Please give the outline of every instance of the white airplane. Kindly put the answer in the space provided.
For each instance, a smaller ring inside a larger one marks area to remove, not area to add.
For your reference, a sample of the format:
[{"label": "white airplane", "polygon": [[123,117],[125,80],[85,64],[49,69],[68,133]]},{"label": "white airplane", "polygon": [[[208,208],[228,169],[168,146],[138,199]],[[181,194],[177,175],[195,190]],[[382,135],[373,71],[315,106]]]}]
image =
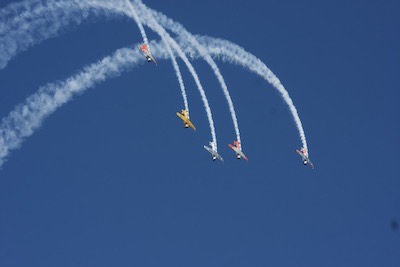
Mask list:
[{"label": "white airplane", "polygon": [[141,44],[139,48],[142,53],[143,53],[146,58],[147,62],[154,62],[157,66],[157,61],[152,57],[149,47],[145,44]]},{"label": "white airplane", "polygon": [[223,158],[218,154],[216,146],[214,142],[209,142],[210,147],[204,145],[204,147],[212,156],[213,161],[216,161],[214,160],[218,159],[223,162]]},{"label": "white airplane", "polygon": [[244,153],[242,152],[240,143],[238,141],[234,141],[233,144],[229,144],[228,146],[236,153],[237,157],[237,159],[239,159],[244,158],[247,162],[248,160],[248,159]]},{"label": "white airplane", "polygon": [[296,151],[302,158],[303,163],[304,165],[308,165],[313,169],[314,169],[314,165],[313,164],[310,160],[308,154],[307,149],[303,148],[299,149],[301,150],[296,149]]}]

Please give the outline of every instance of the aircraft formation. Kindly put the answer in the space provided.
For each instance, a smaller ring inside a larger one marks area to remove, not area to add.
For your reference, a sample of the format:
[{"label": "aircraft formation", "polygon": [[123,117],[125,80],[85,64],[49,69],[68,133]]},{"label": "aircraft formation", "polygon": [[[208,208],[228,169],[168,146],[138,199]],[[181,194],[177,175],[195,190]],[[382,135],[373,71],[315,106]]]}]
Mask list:
[{"label": "aircraft formation", "polygon": [[[53,38],[71,24],[80,24],[88,18],[87,14],[94,16],[104,15],[110,18],[117,16],[133,19],[138,27],[142,38],[139,45],[117,49],[113,54],[105,57],[101,60],[83,68],[77,73],[60,82],[50,83],[40,87],[38,91],[16,106],[0,123],[0,168],[6,160],[11,151],[19,148],[24,140],[33,134],[43,123],[45,119],[63,105],[74,98],[78,94],[108,79],[120,76],[122,72],[130,69],[144,57],[147,62],[159,65],[153,54],[159,59],[171,59],[183,98],[184,108],[175,114],[182,120],[184,128],[190,128],[196,131],[196,127],[189,116],[189,105],[182,76],[176,58],[180,58],[186,66],[193,79],[200,94],[210,127],[211,140],[208,145],[204,145],[204,149],[211,154],[212,160],[224,160],[218,152],[217,138],[211,109],[199,77],[190,61],[202,58],[211,68],[218,81],[227,102],[235,131],[236,137],[232,144],[227,144],[238,159],[249,160],[243,151],[238,122],[232,99],[224,79],[214,59],[217,58],[224,62],[240,66],[259,76],[276,89],[288,107],[296,126],[303,146],[296,150],[304,165],[314,166],[310,159],[304,129],[296,108],[288,92],[279,79],[261,60],[239,46],[226,40],[193,34],[186,30],[184,26],[161,13],[148,7],[139,0],[92,1],[88,0],[38,0],[34,7],[29,0],[21,0],[20,2],[12,3],[0,10],[0,36],[0,47],[10,47],[14,49],[5,49],[0,56],[0,69],[5,68],[10,60],[19,53],[49,38]],[[154,41],[149,42],[144,26],[150,28],[161,38],[160,42]],[[64,22],[58,21],[61,16]]]},{"label": "aircraft formation", "polygon": [[[195,131],[196,131],[196,127],[195,126],[190,119],[189,115],[186,109],[182,109],[181,112],[176,112],[176,114],[183,122],[184,128],[189,128],[189,127]],[[204,149],[210,153],[214,162],[217,159],[221,161],[222,162],[224,161],[217,151],[217,148],[214,141],[210,141],[208,146],[204,145]],[[138,49],[143,53],[148,63],[153,62],[157,67],[157,62],[151,54],[149,46],[145,44],[141,44]],[[248,159],[242,150],[239,142],[235,140],[233,143],[228,145],[236,154],[238,159],[244,158],[247,162],[249,160]]]},{"label": "aircraft formation", "polygon": [[[183,122],[184,128],[191,128],[196,132],[196,128],[190,119],[189,115],[186,109],[182,109],[181,112],[176,112],[176,114]],[[209,141],[209,146],[203,145],[204,149],[210,153],[214,162],[217,159],[224,163],[223,158],[218,154],[215,142]],[[241,145],[239,141],[235,140],[232,144],[228,144],[228,147],[233,150],[236,154],[236,158],[239,160],[243,158],[248,161],[247,157],[241,149]],[[296,148],[296,152],[301,156],[302,161],[304,165],[309,165],[314,170],[314,166],[309,158],[308,153],[306,148],[301,148],[300,150]],[[154,62],[157,67],[157,62],[152,55],[149,48],[146,44],[142,44],[139,48],[145,57],[148,62]]]}]

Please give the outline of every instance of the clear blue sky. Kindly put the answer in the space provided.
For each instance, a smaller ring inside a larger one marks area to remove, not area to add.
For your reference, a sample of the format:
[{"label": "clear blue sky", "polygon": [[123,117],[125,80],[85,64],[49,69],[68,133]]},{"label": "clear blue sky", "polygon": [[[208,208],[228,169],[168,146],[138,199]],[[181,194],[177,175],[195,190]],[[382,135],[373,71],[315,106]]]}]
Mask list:
[{"label": "clear blue sky", "polygon": [[[131,266],[250,267],[273,266],[296,267],[378,266],[398,267],[400,263],[400,230],[395,231],[390,228],[391,219],[400,221],[400,142],[398,77],[400,66],[399,1],[270,1],[207,0],[201,1],[153,0],[144,3],[181,23],[191,32],[231,40],[260,58],[277,74],[292,96],[304,125],[315,170],[304,167],[294,150],[301,145],[292,117],[277,92],[262,80],[242,68],[218,62],[236,106],[244,149],[251,161],[237,161],[227,146],[235,137],[226,102],[215,78],[203,61],[193,62],[208,94],[215,120],[220,152],[226,163],[212,162],[209,155],[202,147],[211,137],[199,95],[187,70],[181,65],[188,92],[192,118],[199,131],[185,130],[175,114],[183,105],[171,62],[161,60],[158,67],[144,64],[77,97],[48,118],[40,129],[12,154],[0,173],[0,266]],[[140,33],[132,21],[124,19],[94,19],[22,53],[0,72],[0,117],[6,116],[15,106],[46,83],[65,79],[85,65],[96,61],[120,48],[140,42]],[[12,1],[2,0],[1,8]],[[159,38],[149,32],[150,40]]]}]

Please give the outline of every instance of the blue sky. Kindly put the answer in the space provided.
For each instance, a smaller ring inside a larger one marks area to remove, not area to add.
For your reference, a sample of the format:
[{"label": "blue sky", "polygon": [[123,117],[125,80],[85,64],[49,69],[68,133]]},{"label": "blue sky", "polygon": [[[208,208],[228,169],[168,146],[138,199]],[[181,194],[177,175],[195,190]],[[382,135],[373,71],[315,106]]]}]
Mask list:
[{"label": "blue sky", "polygon": [[[143,64],[80,95],[47,118],[42,127],[17,150],[13,152],[0,172],[0,266],[274,266],[399,266],[400,232],[390,229],[391,220],[400,221],[400,179],[398,105],[399,93],[397,79],[400,68],[398,2],[389,0],[382,4],[365,1],[227,1],[145,1],[144,3],[181,23],[191,32],[231,40],[257,56],[271,68],[288,90],[298,110],[306,132],[311,157],[316,167],[314,171],[302,165],[294,150],[302,145],[288,109],[276,91],[262,80],[242,68],[218,62],[230,90],[238,116],[244,150],[250,159],[248,163],[237,160],[227,146],[235,137],[226,102],[215,78],[207,65],[201,61],[194,62],[211,104],[221,153],[226,163],[212,162],[209,155],[202,147],[210,138],[206,116],[194,82],[183,64],[179,61],[187,88],[192,117],[198,132],[185,130],[175,114],[183,105],[171,62],[161,61],[158,66]],[[87,64],[94,62],[120,48],[141,42],[137,25],[123,17],[110,20],[98,19],[68,29],[58,37],[44,42],[19,55],[0,71],[0,113],[3,118],[19,103],[46,83],[65,79]],[[148,30],[150,40],[159,38]],[[0,8],[13,1],[1,1]]]}]

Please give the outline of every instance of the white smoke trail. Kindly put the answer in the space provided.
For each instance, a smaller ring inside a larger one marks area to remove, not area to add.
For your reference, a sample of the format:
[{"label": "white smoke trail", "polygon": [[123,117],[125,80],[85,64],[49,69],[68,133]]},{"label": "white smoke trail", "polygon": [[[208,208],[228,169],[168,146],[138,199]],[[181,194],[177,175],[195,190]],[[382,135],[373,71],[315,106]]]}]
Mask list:
[{"label": "white smoke trail", "polygon": [[[124,14],[130,14],[138,26],[144,43],[148,44],[148,38],[143,26],[135,10],[129,0],[119,0],[113,2],[106,0],[88,0],[87,2],[79,0],[59,1],[33,0],[27,0],[16,3],[12,3],[0,10],[0,35],[4,35],[8,31],[22,24],[26,27],[27,22],[40,19],[46,20],[46,17],[43,17],[43,11],[47,12],[57,10],[59,12],[67,7],[69,13],[73,10],[78,10],[82,13],[93,11],[97,12],[100,10],[90,10],[90,3],[97,3],[102,6],[103,11],[111,10],[114,7],[120,11],[124,10]],[[79,17],[88,17],[82,15]],[[79,18],[77,19],[81,21],[83,19]]]},{"label": "white smoke trail", "polygon": [[136,12],[136,11],[133,7],[130,1],[129,0],[125,0],[126,4],[127,8],[128,6],[129,11],[132,15],[136,23],[137,24],[144,42],[149,48],[150,51],[150,47],[148,41],[147,35],[145,31],[141,21],[139,17]]},{"label": "white smoke trail", "polygon": [[298,114],[297,109],[294,104],[287,91],[277,76],[259,59],[239,46],[231,42],[221,39],[207,37],[197,36],[197,39],[208,49],[211,54],[218,56],[225,62],[232,63],[242,66],[262,77],[276,89],[278,90],[287,105],[288,105],[296,125],[304,148],[308,150],[306,138],[302,123]]},{"label": "white smoke trail", "polygon": [[[0,21],[8,19],[10,17],[15,17],[19,15],[24,11],[33,9],[35,5],[39,4],[43,4],[41,0],[33,0],[29,1],[25,1],[13,3],[8,4],[7,6],[1,9],[0,10]],[[2,27],[0,23],[0,31]]]},{"label": "white smoke trail", "polygon": [[[185,109],[189,115],[190,113],[188,101],[185,87],[181,73],[179,66],[177,62],[174,54],[171,48],[167,39],[166,38],[162,38],[163,41],[169,55],[171,59],[174,70],[177,77],[181,92],[184,103]],[[127,4],[134,15],[134,17],[135,21],[140,23],[139,28],[144,30],[143,27],[142,23],[134,8],[129,0],[126,0]],[[150,51],[150,45],[149,47],[148,45],[149,49]],[[146,39],[147,41],[147,37],[146,35]]]},{"label": "white smoke trail", "polygon": [[[185,54],[175,40],[171,38],[169,34],[165,30],[164,28],[160,26],[152,15],[145,12],[141,12],[141,17],[146,24],[160,35],[164,39],[166,39],[168,43],[170,43],[186,65],[189,71],[193,77],[201,96],[207,115],[211,132],[212,137],[212,141],[214,142],[216,150],[217,150],[217,141],[215,128],[211,110],[206,94],[202,86],[199,78],[197,73]],[[135,3],[135,5],[140,11],[144,7],[141,3]]]},{"label": "white smoke trail", "polygon": [[[11,4],[0,11],[5,14],[19,12],[18,16],[15,16],[0,22],[0,34],[4,35],[0,40],[0,69],[5,67],[9,61],[16,55],[29,47],[49,38],[57,36],[61,30],[71,23],[78,25],[92,14],[99,16],[103,15],[108,17],[116,13],[124,15],[134,19],[138,26],[145,44],[148,44],[147,36],[142,24],[134,8],[128,0],[112,3],[108,1],[92,1],[87,3],[79,1],[45,1],[36,0],[35,5],[29,1],[24,1],[17,4]],[[171,58],[179,84],[185,108],[189,112],[189,106],[182,76],[178,65],[171,49],[167,45],[167,49],[171,50]]]},{"label": "white smoke trail", "polygon": [[80,72],[62,82],[52,83],[40,88],[37,93],[30,96],[21,104],[17,105],[9,115],[3,119],[0,125],[0,167],[5,161],[11,150],[17,149],[26,138],[33,134],[34,131],[39,128],[45,118],[52,114],[58,108],[72,99],[74,95],[81,93],[87,89],[110,78],[118,76],[123,72],[131,68],[140,61],[142,57],[137,50],[123,48],[118,50],[111,56],[106,57],[98,62],[86,67]]},{"label": "white smoke trail", "polygon": [[[307,143],[302,125],[296,109],[286,90],[275,75],[261,61],[235,44],[228,42],[224,43],[229,46],[233,51],[243,52],[241,58],[231,56],[231,61],[244,66],[263,77],[279,91],[288,105],[296,123],[304,147],[307,148]],[[93,1],[89,0],[83,3],[75,2],[71,7],[70,3],[74,1],[72,0],[65,3],[64,8],[69,7],[72,11],[73,7],[82,12],[84,10],[91,9],[94,15],[102,15],[100,11],[113,13],[129,16],[126,12],[127,11],[117,7],[116,3],[102,2],[99,4],[100,1]],[[54,36],[64,25],[68,25],[68,21],[72,19],[67,15],[71,15],[71,11],[65,16],[64,23],[55,23],[51,25],[50,30],[43,31],[39,31],[38,37],[30,31],[25,32],[27,38],[21,38],[16,40],[29,40],[35,42],[30,44],[38,43],[43,40]],[[166,25],[162,25],[173,30],[177,27],[181,27],[181,25],[164,16]],[[75,17],[73,22],[79,24],[84,19],[84,15]],[[264,72],[260,74],[260,70],[254,69],[255,63],[263,65]],[[27,48],[23,44],[16,43],[18,50],[21,51]],[[0,54],[4,54],[3,51],[1,41],[0,44]],[[246,60],[254,63],[251,64],[246,64],[242,61]],[[2,61],[4,57],[0,56],[0,67],[1,68]],[[49,25],[40,25],[44,28],[49,27]],[[187,44],[186,39],[183,44]],[[12,57],[8,57],[6,62]],[[37,39],[33,39],[34,35]],[[216,48],[222,48],[222,46]]]},{"label": "white smoke trail", "polygon": [[22,23],[26,23],[34,19],[37,20],[41,18],[40,13],[45,9],[56,8],[58,4],[57,2],[46,2],[43,0],[26,0],[21,2],[13,3],[9,4],[4,8],[0,10],[0,14],[5,14],[0,16],[0,36],[5,34],[9,31],[13,29]]},{"label": "white smoke trail", "polygon": [[[288,106],[296,124],[303,146],[308,152],[307,142],[302,124],[296,108],[288,92],[273,72],[260,60],[236,44],[220,39],[216,39],[219,44],[219,48],[226,53],[225,55],[231,59],[230,63],[235,63],[244,66],[262,77],[276,89],[277,89]],[[148,9],[163,27],[170,30],[181,37],[182,45],[189,47],[193,45],[193,43],[188,41],[188,37],[184,34],[186,31],[182,25],[165,16],[165,15],[159,12]],[[229,47],[231,51],[225,50]],[[202,40],[207,44],[206,39]],[[247,64],[250,62],[254,64]]]},{"label": "white smoke trail", "polygon": [[169,55],[173,65],[179,84],[181,92],[181,93],[184,103],[185,110],[186,110],[189,117],[190,117],[190,113],[188,101],[187,97],[186,90],[183,80],[181,72],[175,56],[168,42],[165,42],[163,38],[164,43]]},{"label": "white smoke trail", "polygon": [[[134,0],[143,7],[142,10],[156,18],[157,20],[162,26],[169,25],[174,28],[170,28],[174,33],[187,40],[192,46],[196,48],[202,58],[209,64],[218,80],[223,91],[225,97],[228,103],[229,109],[232,119],[236,135],[236,140],[241,143],[240,131],[236,114],[233,102],[226,84],[224,79],[217,65],[208,53],[206,49],[198,42],[196,38],[181,25],[173,24],[168,23],[168,18],[164,14],[155,11],[149,8],[143,4],[141,0]],[[140,9],[138,9],[139,17],[140,15]]]},{"label": "white smoke trail", "polygon": [[142,36],[144,43],[148,44],[147,36],[142,24],[135,11],[127,0],[121,1],[114,1],[88,0],[87,2],[79,0],[59,1],[44,1],[36,0],[34,6],[30,0],[26,0],[16,4],[11,4],[0,11],[5,14],[12,14],[16,12],[20,12],[16,16],[6,19],[0,18],[0,69],[4,68],[13,57],[32,46],[37,44],[47,39],[57,36],[66,26],[75,25],[79,25],[91,15],[110,17],[121,14],[134,19],[138,26]]},{"label": "white smoke trail", "polygon": [[[24,139],[32,134],[34,129],[40,126],[43,119],[54,111],[61,104],[56,101],[60,99],[51,99],[51,97],[46,94],[47,89],[41,89],[38,94],[36,94],[27,100],[29,102],[19,106],[11,113],[9,117],[5,118],[1,126],[1,136],[0,143],[1,147],[0,152],[0,165],[3,163],[10,150],[15,149],[19,146]],[[51,37],[46,30],[46,22],[49,23],[48,19],[41,25],[41,29],[46,34],[39,36],[39,40],[34,40],[34,36],[30,36],[34,42],[38,42]],[[64,25],[58,23],[53,29],[52,34],[57,34],[57,31],[61,29]],[[53,94],[57,96],[63,95],[64,88],[56,88],[57,92]],[[85,18],[77,16],[73,18],[78,24]],[[112,9],[110,6],[104,5],[100,7],[107,11]],[[54,10],[46,10],[57,17],[57,13],[54,13]],[[127,16],[125,9],[120,9],[119,11]],[[72,97],[69,91],[68,93],[66,101]],[[28,30],[24,34],[28,35],[32,33],[32,31]],[[59,6],[57,7],[65,10],[65,7]],[[63,21],[68,25],[68,19]],[[26,26],[21,28],[26,30]],[[51,84],[49,88],[53,88]],[[36,107],[39,111],[35,111]],[[193,66],[191,71],[194,71]],[[199,81],[198,76],[197,79]]]},{"label": "white smoke trail", "polygon": [[[58,2],[46,2],[47,6],[41,5],[35,6],[34,12],[27,11],[20,14],[16,17],[11,18],[5,22],[1,23],[0,25],[12,25],[14,26],[5,30],[0,38],[0,69],[4,68],[13,57],[32,46],[37,44],[45,40],[56,36],[64,29],[68,26],[74,25],[78,25],[92,14],[97,16],[106,15],[107,17],[115,15],[115,11],[108,11],[113,9],[112,3],[108,2],[103,3],[109,8],[93,9],[79,1],[72,0],[64,3]],[[29,1],[22,1],[19,6],[31,7]],[[5,12],[3,13],[12,13],[11,11]],[[124,13],[128,16],[130,14]]]},{"label": "white smoke trail", "polygon": [[[3,165],[11,151],[19,148],[23,141],[34,133],[41,125],[46,118],[53,113],[60,107],[70,101],[73,97],[98,84],[110,78],[119,76],[122,72],[134,67],[137,63],[142,62],[142,55],[136,50],[123,48],[118,50],[111,56],[106,57],[98,62],[86,67],[80,72],[62,82],[55,82],[42,87],[34,94],[29,97],[22,103],[16,106],[7,117],[3,118],[0,124],[0,167]],[[154,42],[151,43],[154,50],[154,54],[161,59],[169,59],[169,54],[164,47]]]}]

